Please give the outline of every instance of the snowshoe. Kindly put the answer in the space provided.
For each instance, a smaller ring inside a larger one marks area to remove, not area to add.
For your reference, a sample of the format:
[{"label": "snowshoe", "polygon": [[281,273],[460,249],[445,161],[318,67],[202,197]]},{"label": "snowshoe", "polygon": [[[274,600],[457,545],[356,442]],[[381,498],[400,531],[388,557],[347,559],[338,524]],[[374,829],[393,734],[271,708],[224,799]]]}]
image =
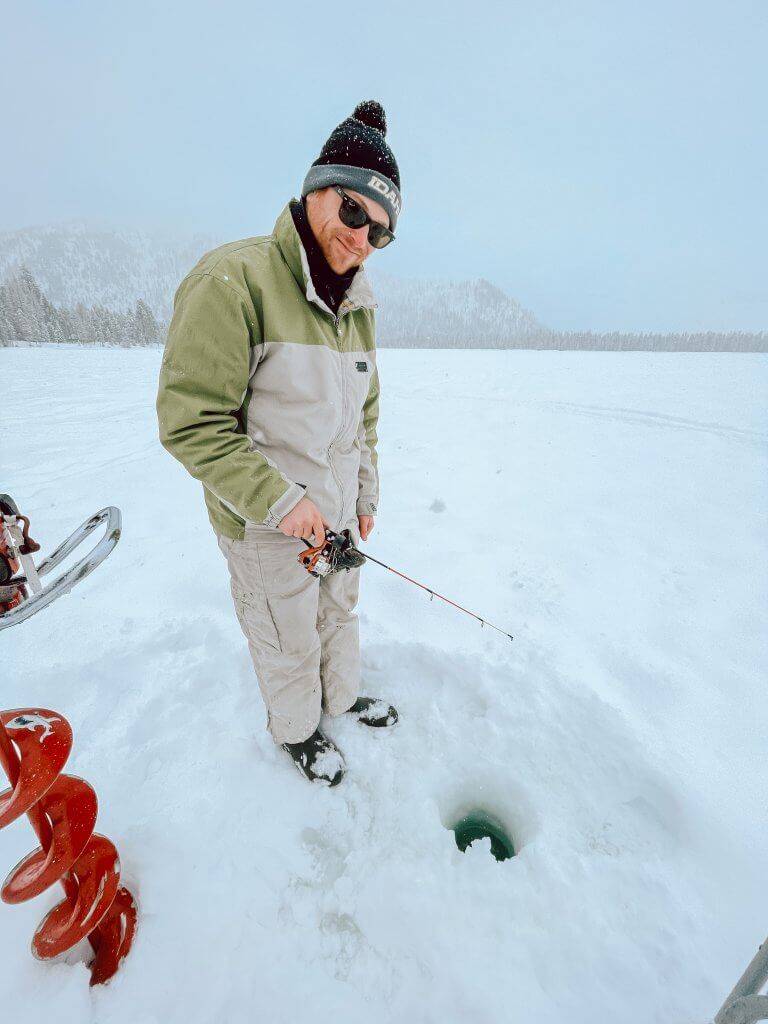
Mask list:
[{"label": "snowshoe", "polygon": [[359,722],[370,727],[388,727],[394,725],[398,720],[398,713],[396,709],[382,700],[370,697],[359,697],[353,705],[348,709],[347,713],[356,715]]},{"label": "snowshoe", "polygon": [[318,729],[307,740],[297,743],[282,743],[283,747],[291,756],[298,769],[309,781],[325,783],[330,786],[335,786],[340,782],[344,774],[346,766],[341,752],[332,741]]}]

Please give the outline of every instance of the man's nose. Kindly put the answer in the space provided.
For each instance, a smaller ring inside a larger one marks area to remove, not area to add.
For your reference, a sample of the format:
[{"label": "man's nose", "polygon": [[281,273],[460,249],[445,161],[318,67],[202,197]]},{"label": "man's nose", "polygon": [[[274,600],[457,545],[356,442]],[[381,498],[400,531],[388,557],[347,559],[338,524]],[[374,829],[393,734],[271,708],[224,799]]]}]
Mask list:
[{"label": "man's nose", "polygon": [[349,244],[359,252],[364,252],[368,244],[368,225],[364,225],[358,229],[351,228],[347,229]]}]

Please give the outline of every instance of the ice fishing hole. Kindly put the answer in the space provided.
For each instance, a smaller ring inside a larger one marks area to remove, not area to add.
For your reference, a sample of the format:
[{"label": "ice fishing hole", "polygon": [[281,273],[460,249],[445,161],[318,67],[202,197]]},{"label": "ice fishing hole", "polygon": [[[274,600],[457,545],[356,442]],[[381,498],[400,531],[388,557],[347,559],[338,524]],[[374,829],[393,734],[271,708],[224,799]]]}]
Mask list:
[{"label": "ice fishing hole", "polygon": [[466,813],[451,826],[458,849],[463,853],[475,840],[489,838],[491,845],[491,852],[497,861],[502,861],[515,856],[516,852],[513,840],[498,818],[483,809],[474,809]]}]

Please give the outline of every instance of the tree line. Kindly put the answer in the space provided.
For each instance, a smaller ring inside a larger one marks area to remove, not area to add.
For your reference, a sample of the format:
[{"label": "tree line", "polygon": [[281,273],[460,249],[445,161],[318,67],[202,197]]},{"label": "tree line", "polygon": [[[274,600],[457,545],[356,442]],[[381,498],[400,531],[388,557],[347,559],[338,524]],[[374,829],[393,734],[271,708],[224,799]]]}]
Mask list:
[{"label": "tree line", "polygon": [[0,345],[7,345],[17,342],[77,342],[128,347],[156,345],[164,341],[167,326],[158,322],[152,311],[143,300],[138,299],[131,311],[119,312],[97,305],[87,307],[80,302],[72,308],[52,305],[27,267],[22,266],[0,284]]},{"label": "tree line", "polygon": [[[412,333],[407,333],[408,318],[402,316],[402,310],[395,308],[381,322],[377,343],[382,348],[540,349],[618,351],[768,351],[768,332],[688,332],[672,333],[570,332],[554,331],[534,323],[521,325],[507,335],[502,324],[495,322],[454,331],[438,309],[432,323],[428,309],[419,309],[410,322]],[[164,343],[168,325],[157,318],[142,298],[137,300],[132,310],[118,312],[99,305],[87,307],[80,302],[72,308],[52,305],[27,267],[22,266],[0,285],[0,346],[28,342],[74,342],[126,347],[152,346]]]},{"label": "tree line", "polygon": [[493,349],[619,351],[718,352],[738,351],[743,352],[768,352],[768,332],[715,332],[641,333],[556,331],[541,327],[514,338],[486,338],[470,345],[460,339],[430,336],[412,340],[401,336],[391,340],[377,338],[378,348]]}]

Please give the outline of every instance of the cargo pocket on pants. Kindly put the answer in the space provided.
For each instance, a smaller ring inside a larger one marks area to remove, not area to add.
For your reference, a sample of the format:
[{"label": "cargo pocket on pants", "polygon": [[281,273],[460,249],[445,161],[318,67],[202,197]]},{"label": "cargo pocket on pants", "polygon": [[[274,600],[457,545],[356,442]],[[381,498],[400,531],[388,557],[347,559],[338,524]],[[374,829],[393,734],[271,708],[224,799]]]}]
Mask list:
[{"label": "cargo pocket on pants", "polygon": [[282,650],[278,631],[264,591],[243,588],[231,579],[231,590],[237,617],[246,638],[257,647],[264,646],[278,652]]}]

